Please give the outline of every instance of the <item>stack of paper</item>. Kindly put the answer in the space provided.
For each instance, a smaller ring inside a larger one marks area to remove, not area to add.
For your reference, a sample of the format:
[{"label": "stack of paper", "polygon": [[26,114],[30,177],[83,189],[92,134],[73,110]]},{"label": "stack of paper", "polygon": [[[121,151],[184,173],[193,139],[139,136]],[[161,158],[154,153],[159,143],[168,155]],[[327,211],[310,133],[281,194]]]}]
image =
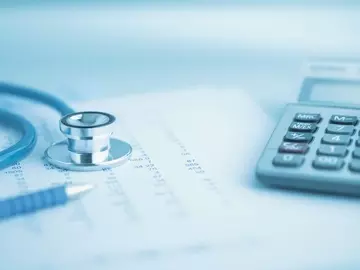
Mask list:
[{"label": "stack of paper", "polygon": [[[130,163],[114,169],[88,173],[71,172],[55,168],[43,161],[43,152],[50,143],[64,138],[58,130],[58,116],[46,109],[40,113],[32,109],[33,113],[28,117],[36,124],[39,134],[39,142],[33,154],[24,161],[0,173],[0,194],[4,197],[61,183],[95,183],[98,187],[85,197],[64,207],[6,221],[0,223],[0,269],[182,269],[186,267],[192,269],[294,269],[293,265],[325,267],[350,261],[359,263],[360,236],[357,232],[360,206],[357,201],[353,201],[270,190],[261,186],[254,177],[255,164],[272,131],[275,124],[250,97],[240,90],[199,90],[139,95],[79,104],[78,110],[99,110],[113,113],[118,119],[113,135],[129,142],[133,147],[133,153]],[[3,146],[13,143],[8,131],[3,130],[1,136]],[[28,116],[31,107],[23,107]]]}]

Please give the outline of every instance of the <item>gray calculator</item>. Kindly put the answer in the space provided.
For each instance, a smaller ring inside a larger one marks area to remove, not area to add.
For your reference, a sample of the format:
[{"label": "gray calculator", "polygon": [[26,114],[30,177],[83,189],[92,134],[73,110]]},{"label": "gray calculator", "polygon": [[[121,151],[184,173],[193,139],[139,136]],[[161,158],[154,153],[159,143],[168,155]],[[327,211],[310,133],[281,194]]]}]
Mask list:
[{"label": "gray calculator", "polygon": [[360,80],[348,78],[323,78],[309,77],[304,80],[299,97],[299,102],[287,105],[258,162],[256,170],[257,178],[263,183],[276,187],[297,189],[320,192],[334,193],[359,196],[360,190]]}]

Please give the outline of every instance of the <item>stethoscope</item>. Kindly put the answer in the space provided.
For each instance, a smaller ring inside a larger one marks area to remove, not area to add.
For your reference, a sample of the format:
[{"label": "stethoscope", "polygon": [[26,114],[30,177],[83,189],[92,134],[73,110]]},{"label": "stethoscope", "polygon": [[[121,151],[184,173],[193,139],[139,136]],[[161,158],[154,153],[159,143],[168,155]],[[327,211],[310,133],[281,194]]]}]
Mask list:
[{"label": "stethoscope", "polygon": [[[124,163],[130,158],[132,151],[132,147],[127,142],[111,137],[112,133],[112,126],[117,118],[108,113],[96,111],[88,111],[76,112],[62,100],[50,94],[37,90],[0,82],[0,94],[9,94],[39,102],[49,106],[58,111],[62,116],[59,123],[61,132],[65,135],[66,139],[51,145],[46,149],[44,155],[46,160],[51,164],[59,168],[76,171],[95,171],[118,166]],[[37,139],[37,135],[35,127],[27,120],[21,116],[15,114],[5,110],[0,109],[0,124],[5,124],[21,132],[22,136],[20,140],[10,147],[0,152],[0,169],[6,168],[22,160],[30,154],[35,146]]]}]

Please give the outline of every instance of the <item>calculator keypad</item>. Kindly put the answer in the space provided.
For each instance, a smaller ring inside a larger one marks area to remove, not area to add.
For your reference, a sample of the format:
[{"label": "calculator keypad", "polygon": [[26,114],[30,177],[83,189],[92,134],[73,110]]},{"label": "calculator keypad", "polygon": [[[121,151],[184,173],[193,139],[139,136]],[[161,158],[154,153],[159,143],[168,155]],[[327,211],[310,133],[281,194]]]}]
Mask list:
[{"label": "calculator keypad", "polygon": [[[351,138],[354,136],[358,119],[356,116],[346,115],[333,115],[326,120],[319,113],[306,113],[300,112],[295,114],[291,123],[289,123],[288,130],[284,136],[283,140],[278,149],[278,153],[273,160],[273,166],[298,168],[304,164],[305,159],[310,159],[312,165],[314,169],[336,170],[341,170],[345,164],[345,159],[349,152],[349,147],[355,139]],[[351,154],[351,159],[348,165],[351,171],[360,172],[360,138],[357,138],[355,150]],[[323,134],[318,132],[318,125],[322,120],[329,121]],[[315,156],[307,156],[311,147],[315,147],[316,151]],[[320,136],[319,145],[311,145],[315,137]]]},{"label": "calculator keypad", "polygon": [[285,108],[284,113],[275,128],[256,166],[256,176],[258,180],[268,186],[315,192],[320,192],[360,196],[360,106],[354,107],[344,107],[328,105],[321,106],[316,103],[312,104],[288,104]]},{"label": "calculator keypad", "polygon": [[288,129],[289,130],[285,135],[282,143],[279,147],[278,152],[281,153],[294,153],[292,154],[278,154],[274,157],[273,162],[274,166],[291,167],[298,167],[303,164],[305,159],[304,155],[309,151],[309,145],[312,141],[314,137],[313,135],[317,130],[317,124],[321,119],[321,115],[319,114],[297,113],[294,117],[294,121],[290,125]]}]

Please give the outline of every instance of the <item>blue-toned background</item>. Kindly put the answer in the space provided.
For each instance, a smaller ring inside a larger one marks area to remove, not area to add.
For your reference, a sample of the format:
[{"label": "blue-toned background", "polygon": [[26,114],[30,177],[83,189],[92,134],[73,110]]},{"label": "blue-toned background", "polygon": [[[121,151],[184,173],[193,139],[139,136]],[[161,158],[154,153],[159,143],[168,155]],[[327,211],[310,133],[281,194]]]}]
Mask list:
[{"label": "blue-toned background", "polygon": [[312,55],[348,55],[358,54],[360,50],[360,9],[356,1],[152,1],[23,1],[2,1],[0,12],[1,49],[0,54],[0,79],[41,88],[57,93],[66,98],[81,99],[116,94],[153,91],[169,91],[200,86],[220,88],[245,88],[265,107],[275,107],[296,97],[301,78],[300,68],[303,60]]},{"label": "blue-toned background", "polygon": [[258,0],[236,1],[36,1],[8,1],[0,1],[0,80],[31,86],[52,92],[70,101],[149,92],[165,92],[202,87],[221,89],[242,89],[250,94],[267,113],[275,117],[285,103],[296,100],[303,73],[300,67],[311,56],[348,56],[356,57],[360,55],[360,1],[303,0],[275,1]]}]

